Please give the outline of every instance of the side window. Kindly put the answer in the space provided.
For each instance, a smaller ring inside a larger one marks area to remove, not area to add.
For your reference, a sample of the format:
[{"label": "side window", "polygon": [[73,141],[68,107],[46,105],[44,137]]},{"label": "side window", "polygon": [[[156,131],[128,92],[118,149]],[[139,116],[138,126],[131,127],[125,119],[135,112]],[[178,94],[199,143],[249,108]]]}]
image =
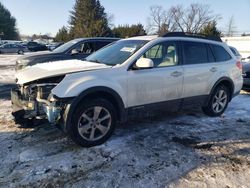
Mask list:
[{"label": "side window", "polygon": [[142,57],[151,59],[154,63],[154,67],[162,67],[173,66],[178,64],[177,48],[177,44],[174,42],[166,42],[154,46],[145,53]]},{"label": "side window", "polygon": [[[197,64],[210,62],[213,61],[209,59],[209,52],[206,44],[205,43],[195,42],[190,42],[186,41],[184,42],[183,42],[185,58],[185,64]],[[210,53],[210,57],[211,59],[211,55]]]},{"label": "side window", "polygon": [[157,45],[153,47],[145,53],[144,57],[147,58],[154,59],[158,58],[162,58],[162,47],[163,45],[161,44],[159,45]]},{"label": "side window", "polygon": [[96,51],[111,43],[112,42],[106,41],[99,41],[95,42],[95,49],[94,50]]},{"label": "side window", "polygon": [[78,45],[73,49],[76,50],[80,53],[83,54],[89,54],[94,52],[94,47],[93,43],[89,42],[84,42],[86,43],[82,43]]},{"label": "side window", "polygon": [[215,56],[216,62],[226,61],[231,59],[231,57],[229,53],[222,47],[218,45],[211,45],[213,50],[214,56]]},{"label": "side window", "polygon": [[207,49],[208,59],[209,62],[216,62],[215,58],[210,46],[208,45],[206,45]]}]

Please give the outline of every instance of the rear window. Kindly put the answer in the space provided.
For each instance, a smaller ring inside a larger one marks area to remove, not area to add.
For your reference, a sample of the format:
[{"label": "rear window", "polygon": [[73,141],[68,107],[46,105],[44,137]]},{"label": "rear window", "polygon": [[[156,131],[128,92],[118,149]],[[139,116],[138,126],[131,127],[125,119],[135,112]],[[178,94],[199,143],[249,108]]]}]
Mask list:
[{"label": "rear window", "polygon": [[183,42],[183,43],[185,58],[185,64],[196,64],[214,62],[215,60],[215,59],[212,52],[211,51],[210,47],[205,43],[197,42],[192,42],[187,41]]},{"label": "rear window", "polygon": [[218,62],[227,61],[231,59],[231,57],[229,53],[221,46],[215,45],[211,45],[213,51],[214,57],[215,55],[216,62]]}]

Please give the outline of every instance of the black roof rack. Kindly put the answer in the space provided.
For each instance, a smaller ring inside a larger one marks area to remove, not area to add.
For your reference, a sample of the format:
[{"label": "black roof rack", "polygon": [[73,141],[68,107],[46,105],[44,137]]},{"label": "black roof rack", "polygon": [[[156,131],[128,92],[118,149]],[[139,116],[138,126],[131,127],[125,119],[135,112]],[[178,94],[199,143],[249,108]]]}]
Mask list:
[{"label": "black roof rack", "polygon": [[202,39],[211,40],[219,42],[222,42],[221,38],[216,36],[213,36],[209,35],[211,36],[200,34],[191,33],[179,32],[169,32],[160,36],[163,37],[182,37],[197,38]]}]

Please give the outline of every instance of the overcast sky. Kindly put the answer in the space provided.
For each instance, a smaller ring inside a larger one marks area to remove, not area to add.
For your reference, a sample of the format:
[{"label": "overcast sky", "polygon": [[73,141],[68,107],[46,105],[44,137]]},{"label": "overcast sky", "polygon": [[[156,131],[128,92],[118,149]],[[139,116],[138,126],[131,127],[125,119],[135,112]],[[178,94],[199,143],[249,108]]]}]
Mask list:
[{"label": "overcast sky", "polygon": [[[192,3],[196,3],[209,4],[215,15],[216,14],[220,14],[222,18],[218,23],[218,29],[225,30],[231,16],[233,15],[238,34],[243,32],[250,33],[250,0],[202,0],[198,1],[180,0],[100,0],[101,4],[105,7],[106,12],[114,16],[113,23],[114,25],[125,24],[132,24],[141,23],[146,25],[146,21],[149,14],[149,7],[153,5],[160,5],[167,9],[174,5],[180,4],[184,6],[188,6]],[[55,35],[59,28],[60,28],[64,25],[68,26],[69,13],[75,2],[75,0],[0,0],[4,5],[4,6],[10,10],[12,14],[17,20],[17,25],[21,34],[26,34],[30,35],[35,34],[42,34],[49,33]]]}]

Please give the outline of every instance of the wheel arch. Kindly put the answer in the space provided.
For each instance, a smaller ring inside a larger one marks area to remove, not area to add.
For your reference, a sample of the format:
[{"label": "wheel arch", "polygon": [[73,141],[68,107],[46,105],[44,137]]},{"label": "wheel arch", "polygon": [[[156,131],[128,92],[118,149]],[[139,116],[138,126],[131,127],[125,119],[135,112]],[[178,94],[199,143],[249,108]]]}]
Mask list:
[{"label": "wheel arch", "polygon": [[126,112],[124,103],[122,99],[118,93],[112,89],[104,86],[98,86],[94,87],[87,89],[81,93],[74,99],[70,105],[66,107],[65,112],[66,110],[66,117],[64,117],[64,122],[66,127],[63,129],[67,131],[68,127],[72,121],[72,117],[74,113],[75,110],[79,104],[85,100],[97,98],[102,98],[107,100],[113,104],[116,110],[118,117],[117,117],[119,121],[123,122],[126,118]]},{"label": "wheel arch", "polygon": [[209,96],[209,98],[208,102],[210,99],[212,94],[219,85],[223,85],[227,87],[229,89],[230,93],[230,98],[229,100],[230,102],[233,97],[234,91],[234,84],[231,78],[225,77],[223,77],[219,79],[214,85],[211,90]]}]

